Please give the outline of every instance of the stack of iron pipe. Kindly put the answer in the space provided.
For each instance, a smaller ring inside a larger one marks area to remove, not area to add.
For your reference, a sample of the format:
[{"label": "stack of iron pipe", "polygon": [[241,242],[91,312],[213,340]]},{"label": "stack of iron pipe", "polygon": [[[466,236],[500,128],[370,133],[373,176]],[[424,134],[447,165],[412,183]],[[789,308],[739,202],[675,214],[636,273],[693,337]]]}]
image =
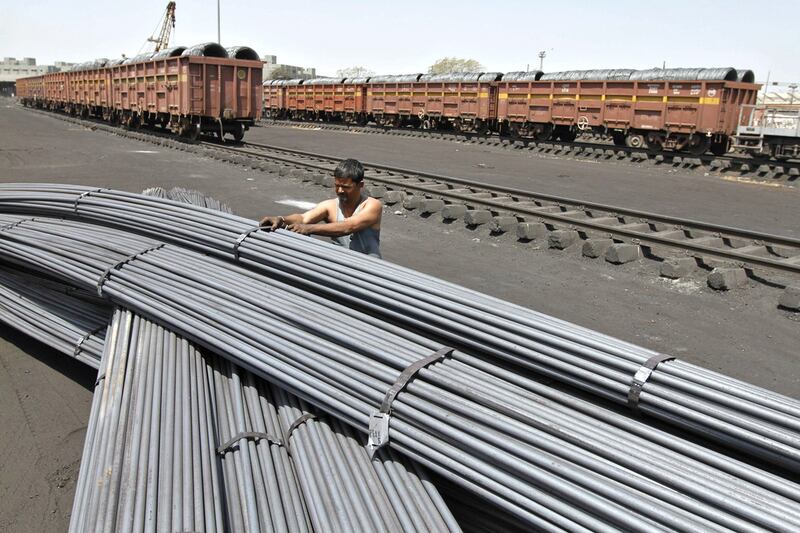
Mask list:
[{"label": "stack of iron pipe", "polygon": [[[559,392],[457,349],[451,357],[422,371],[393,402],[389,445],[537,529],[562,530],[694,531],[699,530],[792,530],[800,527],[797,484]],[[103,279],[102,293],[115,302],[153,318],[354,427],[366,432],[368,419],[403,369],[440,348],[441,344],[412,331],[286,283],[171,244],[137,256],[103,277],[109,267],[156,244],[153,240],[120,232],[112,239],[108,229],[75,222],[38,220],[24,222],[0,234],[0,256],[94,288]]]},{"label": "stack of iron pipe", "polygon": [[[0,210],[35,215],[78,217],[88,221],[121,226],[228,259],[236,257],[246,267],[347,304],[457,346],[467,348],[514,364],[620,404],[628,403],[634,377],[648,361],[661,354],[414,271],[283,231],[250,233],[242,242],[242,236],[254,228],[254,221],[189,205],[184,205],[125,192],[46,184],[9,184],[0,186]],[[646,382],[635,406],[640,412],[795,472],[800,472],[800,401],[775,393],[680,360],[662,361]]]},{"label": "stack of iron pipe", "polygon": [[0,265],[0,321],[5,323],[41,342],[96,369],[99,367],[110,309],[106,302],[90,295],[81,295],[71,287],[36,278]]}]

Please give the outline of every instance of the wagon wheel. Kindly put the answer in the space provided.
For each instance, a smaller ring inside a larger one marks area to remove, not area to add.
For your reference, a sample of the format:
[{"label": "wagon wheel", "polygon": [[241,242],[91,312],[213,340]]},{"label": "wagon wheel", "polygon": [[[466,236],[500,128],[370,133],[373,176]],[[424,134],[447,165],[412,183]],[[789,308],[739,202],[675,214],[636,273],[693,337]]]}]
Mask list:
[{"label": "wagon wheel", "polygon": [[238,123],[238,127],[232,131],[232,134],[236,142],[241,142],[243,139],[245,133],[245,129],[243,125]]},{"label": "wagon wheel", "polygon": [[705,136],[696,134],[692,134],[685,146],[685,150],[693,155],[702,155],[709,149],[710,145],[710,138]]},{"label": "wagon wheel", "polygon": [[647,142],[642,134],[633,133],[629,133],[625,139],[625,144],[632,148],[644,148],[647,146]]},{"label": "wagon wheel", "polygon": [[548,124],[538,124],[534,126],[533,137],[536,141],[543,141],[548,140],[551,136],[553,131],[553,127]]},{"label": "wagon wheel", "polygon": [[200,131],[200,124],[191,124],[187,126],[185,136],[188,140],[192,141],[196,141],[199,135]]}]

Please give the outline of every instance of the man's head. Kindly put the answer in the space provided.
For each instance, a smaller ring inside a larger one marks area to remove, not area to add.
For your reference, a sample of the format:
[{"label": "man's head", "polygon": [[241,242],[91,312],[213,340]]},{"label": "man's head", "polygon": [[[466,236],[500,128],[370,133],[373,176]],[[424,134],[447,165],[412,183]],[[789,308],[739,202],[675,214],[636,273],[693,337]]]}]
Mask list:
[{"label": "man's head", "polygon": [[350,203],[354,203],[360,198],[363,185],[364,172],[363,165],[358,161],[354,159],[346,159],[339,164],[334,171],[334,188],[337,196],[341,202]]}]

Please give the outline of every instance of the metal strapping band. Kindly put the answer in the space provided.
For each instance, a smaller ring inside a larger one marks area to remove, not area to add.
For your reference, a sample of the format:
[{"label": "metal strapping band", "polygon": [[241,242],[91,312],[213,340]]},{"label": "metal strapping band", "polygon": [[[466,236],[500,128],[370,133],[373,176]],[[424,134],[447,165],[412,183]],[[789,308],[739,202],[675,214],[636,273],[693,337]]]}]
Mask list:
[{"label": "metal strapping band", "polygon": [[628,406],[636,410],[638,409],[639,399],[644,386],[658,365],[663,362],[676,359],[674,355],[659,354],[648,359],[637,371],[634,375],[631,383],[628,395]]},{"label": "metal strapping band", "polygon": [[34,218],[25,218],[27,219],[22,219],[13,223],[0,227],[0,231],[3,231],[11,229],[23,223],[24,222],[37,220]]},{"label": "metal strapping band", "polygon": [[305,413],[299,417],[291,424],[289,428],[286,432],[283,439],[287,446],[289,446],[291,437],[294,431],[301,425],[310,420],[317,419],[316,415],[309,413]]},{"label": "metal strapping band", "polygon": [[97,387],[100,383],[101,381],[105,379],[105,374],[99,375],[95,382],[95,387]]},{"label": "metal strapping band", "polygon": [[266,440],[271,443],[281,446],[285,446],[283,441],[268,434],[260,432],[241,432],[217,448],[216,452],[220,455],[224,455],[234,447],[237,445],[240,440],[254,440],[252,441]]},{"label": "metal strapping band", "polygon": [[98,296],[102,297],[102,287],[110,275],[113,269],[117,269],[140,256],[152,251],[162,248],[166,244],[162,243],[148,248],[124,258],[105,270],[97,282],[97,292]]},{"label": "metal strapping band", "polygon": [[76,215],[78,214],[78,210],[79,202],[83,198],[95,193],[105,190],[105,188],[98,188],[92,190],[86,191],[80,194],[75,200],[73,210]]},{"label": "metal strapping band", "polygon": [[389,423],[391,415],[391,405],[397,396],[417,374],[420,370],[432,364],[440,361],[450,356],[455,348],[444,347],[433,354],[417,361],[408,366],[398,377],[395,382],[388,390],[381,405],[380,409],[371,415],[369,423],[369,433],[368,446],[373,453],[388,442],[389,430]]},{"label": "metal strapping band", "polygon": [[107,325],[102,325],[88,332],[79,338],[74,349],[73,356],[78,356],[82,349],[82,344],[92,336],[107,328]]},{"label": "metal strapping band", "polygon": [[258,226],[259,227],[252,228],[238,237],[233,247],[234,260],[239,260],[239,247],[251,234],[260,230],[267,230],[269,229],[264,227]]}]

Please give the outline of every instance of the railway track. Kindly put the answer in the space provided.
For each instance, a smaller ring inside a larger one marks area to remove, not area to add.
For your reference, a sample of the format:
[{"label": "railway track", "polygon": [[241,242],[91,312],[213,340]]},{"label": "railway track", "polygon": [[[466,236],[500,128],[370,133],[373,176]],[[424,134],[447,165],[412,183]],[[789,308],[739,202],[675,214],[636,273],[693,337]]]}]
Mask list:
[{"label": "railway track", "polygon": [[[442,218],[452,220],[463,219],[467,225],[488,225],[494,233],[515,232],[519,239],[530,240],[544,236],[544,231],[574,231],[581,240],[610,240],[615,242],[638,245],[645,249],[645,255],[663,259],[677,255],[693,257],[702,264],[713,265],[713,258],[749,270],[760,268],[796,275],[800,274],[800,239],[751,231],[743,229],[534,192],[414,170],[364,162],[370,193],[388,204],[401,204],[426,215],[441,214]],[[234,146],[202,141],[201,146],[246,157],[274,162],[276,172],[291,166],[300,171],[293,174],[302,177],[315,177],[321,182],[333,180],[329,177],[339,160],[333,156],[256,143]],[[569,241],[569,233],[560,236]]]},{"label": "railway track", "polygon": [[[438,214],[446,221],[463,220],[467,226],[488,226],[492,234],[512,233],[521,241],[547,240],[550,247],[563,249],[583,240],[585,256],[599,257],[615,246],[627,247],[618,263],[644,256],[666,264],[671,260],[693,259],[697,266],[710,270],[720,267],[733,267],[745,270],[751,278],[771,286],[788,287],[796,282],[800,269],[800,239],[607,205],[414,170],[364,162],[370,193],[390,205],[398,204],[428,216]],[[316,182],[322,185],[332,185],[332,172],[340,158],[305,151],[255,143],[234,145],[205,141],[193,143],[156,132],[130,131],[100,122],[42,112],[40,114],[180,150],[197,150],[204,155]],[[586,254],[587,246],[599,255]],[[766,272],[782,275],[777,280]]]},{"label": "railway track", "polygon": [[504,147],[513,150],[527,150],[548,155],[600,160],[608,160],[655,164],[692,169],[699,168],[706,170],[737,173],[769,180],[782,179],[791,182],[800,179],[800,161],[789,160],[757,159],[745,156],[728,155],[716,156],[708,154],[694,155],[686,153],[664,152],[654,152],[649,149],[618,146],[606,141],[587,141],[579,140],[568,142],[555,140],[541,141],[486,135],[440,131],[425,131],[409,129],[386,128],[374,125],[359,126],[331,123],[268,119],[260,121],[260,125],[296,128],[303,128],[355,132],[369,134],[419,138],[431,138]]}]

